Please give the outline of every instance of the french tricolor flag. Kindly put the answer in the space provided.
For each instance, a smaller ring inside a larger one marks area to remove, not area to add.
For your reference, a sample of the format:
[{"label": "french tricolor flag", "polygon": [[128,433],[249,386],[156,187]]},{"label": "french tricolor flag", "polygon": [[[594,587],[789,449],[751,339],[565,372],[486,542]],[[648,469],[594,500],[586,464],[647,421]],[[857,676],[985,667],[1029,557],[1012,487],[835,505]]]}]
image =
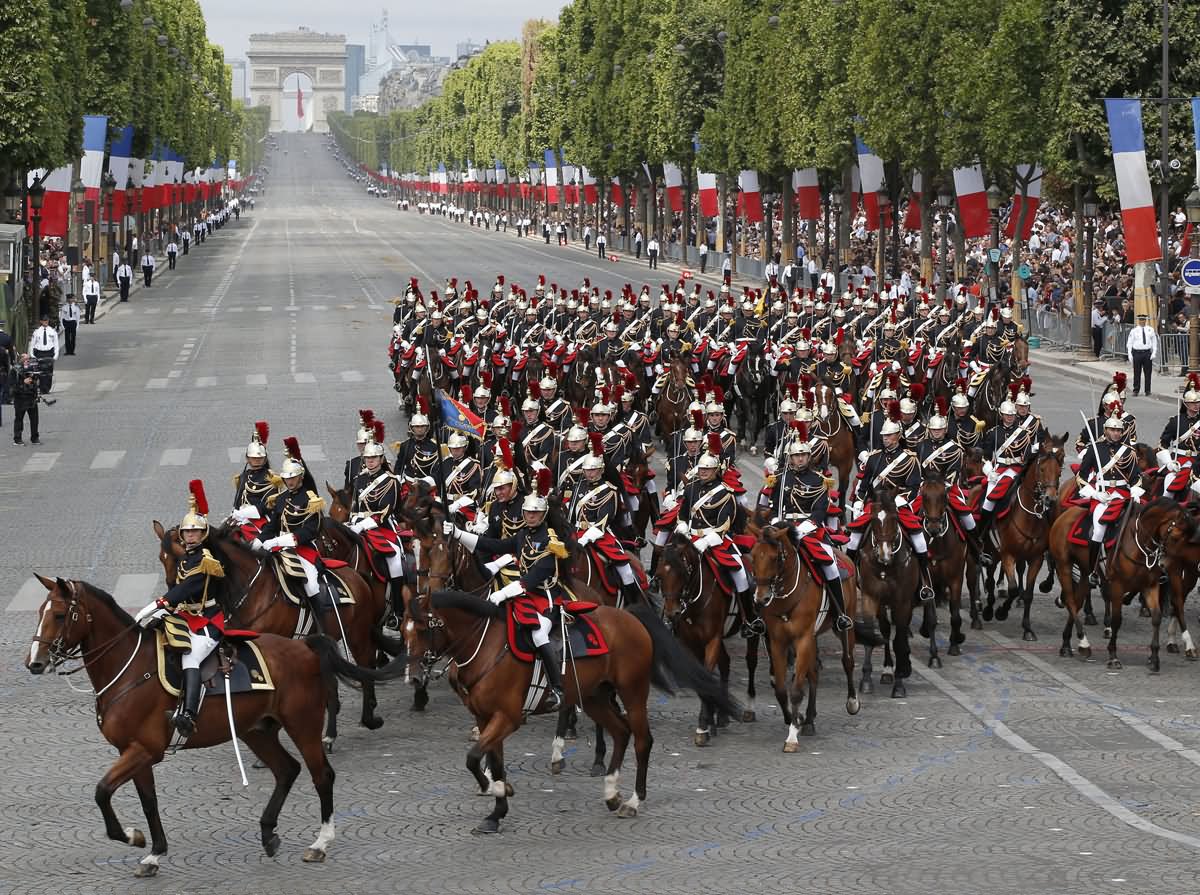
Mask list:
[{"label": "french tricolor flag", "polygon": [[861,192],[861,178],[858,164],[851,167],[851,191],[849,213],[851,217],[857,214]]},{"label": "french tricolor flag", "polygon": [[620,177],[614,176],[611,181],[610,186],[610,199],[613,205],[620,207],[625,207],[625,194],[620,181]]},{"label": "french tricolor flag", "polygon": [[[42,208],[38,215],[40,222],[40,236],[45,237],[65,237],[67,233],[70,192],[72,181],[72,166],[66,166],[48,172],[44,169],[29,171],[27,183],[31,187],[39,177],[45,190]],[[31,222],[28,231],[32,233]]]},{"label": "french tricolor flag", "polygon": [[958,198],[959,222],[962,227],[964,236],[968,238],[986,237],[989,233],[989,212],[983,174],[981,165],[953,169],[953,175],[955,190]]},{"label": "french tricolor flag", "polygon": [[738,182],[741,193],[739,197],[739,202],[746,220],[752,223],[763,222],[763,212],[759,184],[758,174],[756,170],[742,170],[739,174]]},{"label": "french tricolor flag", "polygon": [[1105,99],[1125,238],[1127,262],[1131,264],[1161,259],[1161,250],[1158,239],[1154,205],[1146,162],[1140,99]]},{"label": "french tricolor flag", "polygon": [[597,182],[595,178],[587,167],[581,167],[584,196],[584,200],[586,204],[594,205],[598,203],[598,197]]},{"label": "french tricolor flag", "polygon": [[820,190],[817,172],[816,168],[793,169],[792,178],[792,184],[800,219],[805,220],[816,220],[820,218],[821,212]]},{"label": "french tricolor flag", "polygon": [[1193,114],[1193,124],[1196,152],[1196,182],[1200,184],[1200,98],[1193,98],[1191,102]]},{"label": "french tricolor flag", "polygon": [[719,207],[717,180],[716,174],[697,171],[697,177],[699,197],[699,205],[701,214],[706,217],[714,217],[718,215]]},{"label": "french tricolor flag", "polygon": [[544,151],[545,171],[545,183],[546,187],[545,196],[546,203],[558,203],[558,163],[554,152],[551,148]]},{"label": "french tricolor flag", "polygon": [[912,175],[911,189],[905,215],[902,226],[906,229],[912,231],[920,230],[922,225],[921,210],[921,205],[923,189],[923,181],[922,174],[918,171],[914,171]]},{"label": "french tricolor flag", "polygon": [[879,222],[878,192],[883,188],[884,174],[882,159],[870,150],[861,139],[856,136],[855,140],[866,221],[866,230],[878,230]]},{"label": "french tricolor flag", "polygon": [[[114,181],[114,191],[111,198],[112,220],[120,220],[125,214],[125,189],[128,183],[133,139],[133,125],[127,125],[119,130],[109,149],[108,170]],[[108,215],[107,207],[104,214]]]},{"label": "french tricolor flag", "polygon": [[671,210],[675,213],[681,213],[683,209],[682,173],[679,166],[671,162],[663,162],[663,169],[667,197]]},{"label": "french tricolor flag", "polygon": [[100,188],[107,135],[107,116],[84,116],[83,147],[84,151],[81,161],[80,178],[86,190],[85,201],[98,202],[100,197]]},{"label": "french tricolor flag", "polygon": [[1043,173],[1040,165],[1017,165],[1017,183],[1027,180],[1026,196],[1022,197],[1019,188],[1014,192],[1012,209],[1004,229],[1005,235],[1011,239],[1015,234],[1017,223],[1021,219],[1022,208],[1025,212],[1025,218],[1022,225],[1021,239],[1026,241],[1030,238],[1037,210],[1039,206]]}]

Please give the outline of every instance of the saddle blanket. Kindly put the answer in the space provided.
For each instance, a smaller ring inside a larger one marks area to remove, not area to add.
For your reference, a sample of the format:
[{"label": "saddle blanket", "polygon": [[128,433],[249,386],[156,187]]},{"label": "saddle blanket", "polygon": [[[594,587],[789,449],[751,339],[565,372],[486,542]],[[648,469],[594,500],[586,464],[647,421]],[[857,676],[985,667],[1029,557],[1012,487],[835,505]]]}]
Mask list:
[{"label": "saddle blanket", "polygon": [[[601,630],[586,613],[596,608],[594,603],[568,602],[557,610],[568,612],[567,633],[571,655],[577,659],[603,656],[609,652],[609,647]],[[514,656],[523,662],[533,663],[537,655],[532,642],[531,629],[518,623],[514,614],[514,601],[509,601],[506,616],[508,646]],[[562,653],[561,625],[556,614],[552,619],[551,644],[555,654],[561,661]]]},{"label": "saddle blanket", "polygon": [[[1087,546],[1089,542],[1092,524],[1090,512],[1085,510],[1073,524],[1068,534],[1068,542],[1077,546]],[[1115,545],[1117,534],[1114,530],[1117,526],[1112,526],[1106,534],[1106,538],[1104,546],[1106,551],[1110,553]]]},{"label": "saddle blanket", "polygon": [[[207,696],[217,695],[224,696],[226,680],[220,666],[220,654],[232,650],[233,654],[231,672],[229,680],[231,694],[274,690],[274,685],[268,666],[257,644],[247,640],[222,641],[201,665],[201,679]],[[158,679],[160,684],[168,694],[179,698],[182,691],[181,652],[167,647],[167,634],[160,628],[156,633]]]}]

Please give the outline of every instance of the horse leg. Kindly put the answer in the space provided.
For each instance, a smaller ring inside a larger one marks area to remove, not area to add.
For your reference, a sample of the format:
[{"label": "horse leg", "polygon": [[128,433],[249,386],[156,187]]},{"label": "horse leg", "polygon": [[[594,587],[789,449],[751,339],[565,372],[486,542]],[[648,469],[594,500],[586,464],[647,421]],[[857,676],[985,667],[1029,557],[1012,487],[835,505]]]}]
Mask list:
[{"label": "horse leg", "polygon": [[961,576],[953,576],[948,590],[949,596],[951,634],[950,639],[950,644],[947,651],[949,655],[956,656],[961,654],[960,646],[965,640],[965,636],[962,632],[962,619],[961,606],[962,584]]},{"label": "horse leg", "polygon": [[1024,603],[1022,620],[1023,640],[1032,642],[1038,639],[1032,627],[1030,618],[1034,585],[1041,567],[1042,559],[1042,554],[1038,553],[1030,560],[1025,575],[1025,581],[1023,587],[1023,599]]},{"label": "horse leg", "polygon": [[1172,571],[1170,581],[1170,598],[1172,603],[1173,617],[1172,621],[1178,631],[1183,643],[1184,654],[1187,659],[1193,661],[1197,659],[1197,651],[1187,627],[1184,609],[1188,588],[1182,574]]},{"label": "horse leg", "polygon": [[995,614],[994,603],[995,605],[995,586],[996,566],[994,565],[983,571],[983,581],[987,596],[986,604],[982,609],[980,613],[982,620],[988,622],[992,621]]},{"label": "horse leg", "polygon": [[847,684],[846,710],[849,715],[856,715],[860,711],[861,705],[857,690],[854,681],[854,651],[855,641],[853,628],[846,632],[842,639],[842,649],[841,660]]},{"label": "horse leg", "polygon": [[973,560],[969,560],[967,565],[966,580],[968,590],[971,624],[971,630],[983,630],[983,608],[980,596],[980,568]]},{"label": "horse leg", "polygon": [[894,664],[891,640],[892,622],[890,610],[881,606],[879,616],[879,627],[884,649],[884,664],[880,679],[880,684],[890,684],[894,682]]},{"label": "horse leg", "polygon": [[278,727],[267,730],[248,730],[241,735],[243,740],[274,776],[275,784],[273,791],[260,819],[261,839],[266,856],[272,857],[277,853],[280,843],[276,828],[280,811],[300,771],[301,765],[282,745],[278,738]]},{"label": "horse leg", "polygon": [[893,620],[895,625],[894,641],[894,648],[896,663],[895,679],[892,691],[892,698],[903,698],[907,695],[904,680],[912,675],[909,636],[909,629],[911,621],[911,606],[908,611],[899,613]]},{"label": "horse leg", "polygon": [[334,743],[338,735],[337,720],[340,710],[340,695],[337,682],[333,680],[327,684],[326,702],[326,724],[325,733],[322,741],[325,749],[329,753],[333,752]]},{"label": "horse leg", "polygon": [[1106,578],[1101,587],[1102,597],[1105,601],[1106,609],[1106,621],[1109,630],[1108,643],[1108,660],[1105,666],[1111,670],[1122,670],[1123,665],[1117,656],[1117,640],[1122,621],[1123,595],[1117,593]]},{"label": "horse leg", "polygon": [[167,853],[168,847],[159,812],[152,764],[143,768],[132,776],[135,784],[151,836],[151,853],[143,857],[135,873],[136,877],[150,877],[156,875],[159,867],[159,857]]},{"label": "horse leg", "polygon": [[921,635],[927,638],[929,654],[927,664],[929,668],[943,668],[942,661],[938,651],[936,631],[937,619],[935,601],[929,601],[923,605],[923,621],[920,631]]},{"label": "horse leg", "polygon": [[[731,665],[730,657],[723,641],[719,639],[720,651],[717,665],[720,676],[722,691],[727,698],[728,693]],[[716,718],[716,728],[729,727],[730,717],[722,711],[717,711]]]},{"label": "horse leg", "polygon": [[[700,712],[694,738],[694,744],[698,747],[708,746],[711,741],[712,729],[716,722],[715,715],[715,706],[707,700],[702,700]],[[716,668],[724,651],[724,646],[719,631],[705,646],[703,661],[704,667],[710,672]],[[728,666],[726,653],[726,668]]]},{"label": "horse leg", "polygon": [[788,665],[785,645],[768,631],[768,645],[770,660],[772,686],[783,716],[783,723],[790,725],[793,721],[793,717],[790,711],[787,695],[786,677],[788,669]]},{"label": "horse leg", "polygon": [[1020,589],[1016,566],[1016,560],[1010,555],[1003,555],[1001,561],[1004,591],[1002,604],[995,611],[994,616],[997,621],[1006,621],[1011,607]]},{"label": "horse leg", "polygon": [[746,646],[747,694],[747,704],[744,708],[741,720],[745,723],[753,722],[757,719],[754,707],[756,696],[755,678],[758,661],[758,654],[761,635],[755,635],[748,640]]},{"label": "horse leg", "polygon": [[[593,763],[590,772],[590,777],[597,778],[605,775],[605,762],[607,750],[604,729],[601,725],[597,724],[594,727],[595,745]],[[614,710],[619,712],[619,708],[615,705],[615,695],[613,696],[614,706]]]},{"label": "horse leg", "polygon": [[873,668],[872,658],[875,647],[868,644],[864,644],[864,660],[859,681],[859,688],[861,693],[874,693]]},{"label": "horse leg", "polygon": [[[499,822],[508,814],[508,798],[513,792],[511,785],[504,778],[502,743],[518,726],[501,712],[496,712],[481,729],[479,739],[468,751],[467,766],[485,793],[493,796],[495,802],[493,811],[473,829],[475,833],[486,834],[499,832]],[[482,771],[483,757],[489,753],[495,753],[498,760],[493,762],[493,781],[488,785]]]},{"label": "horse leg", "polygon": [[1045,550],[1043,557],[1046,569],[1046,576],[1039,585],[1039,591],[1043,594],[1048,594],[1052,589],[1056,571],[1055,560],[1051,552]]},{"label": "horse leg", "polygon": [[1156,583],[1143,591],[1145,603],[1150,612],[1152,628],[1152,637],[1150,645],[1150,653],[1147,664],[1151,672],[1157,674],[1160,670],[1160,628],[1162,615],[1159,589],[1159,585]]},{"label": "horse leg", "polygon": [[309,863],[324,863],[327,850],[335,837],[333,814],[333,787],[336,776],[320,740],[316,739],[303,724],[291,723],[288,718],[283,718],[284,729],[300,751],[302,760],[309,770],[312,781],[319,797],[321,824],[316,840],[304,851],[302,861]]},{"label": "horse leg", "polygon": [[590,696],[583,704],[584,710],[598,726],[609,733],[613,740],[613,750],[604,779],[604,802],[609,811],[616,811],[621,807],[623,800],[619,791],[619,775],[632,730],[626,717],[617,707],[613,694],[604,688],[597,693]]},{"label": "horse leg", "polygon": [[806,631],[794,643],[795,658],[792,681],[788,689],[789,705],[791,717],[788,734],[783,749],[784,753],[796,753],[800,751],[798,735],[811,736],[816,732],[806,706],[802,714],[802,706],[811,677],[814,673],[815,655],[815,638],[810,631]]},{"label": "horse leg", "polygon": [[565,735],[571,713],[575,710],[574,704],[561,707],[557,717],[555,734],[552,741],[552,752],[550,766],[551,775],[557,775],[561,773],[565,766],[563,751],[566,742]]},{"label": "horse leg", "polygon": [[[123,828],[112,808],[111,799],[117,789],[144,769],[152,766],[153,758],[140,743],[135,742],[125,749],[96,786],[95,799],[103,817],[108,838],[139,848],[145,847],[145,838],[142,832],[132,827]],[[152,876],[158,871],[156,862],[151,870],[143,872],[139,868],[138,875]]]}]

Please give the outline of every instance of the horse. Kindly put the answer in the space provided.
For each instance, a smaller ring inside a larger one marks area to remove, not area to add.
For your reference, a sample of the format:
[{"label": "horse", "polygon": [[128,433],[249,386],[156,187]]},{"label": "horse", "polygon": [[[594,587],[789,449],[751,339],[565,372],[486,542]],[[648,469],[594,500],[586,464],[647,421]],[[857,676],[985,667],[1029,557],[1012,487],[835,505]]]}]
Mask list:
[{"label": "horse", "polygon": [[[895,492],[890,489],[878,489],[874,496],[875,512],[864,533],[858,556],[859,587],[865,599],[878,607],[877,616],[884,641],[884,668],[879,682],[893,684],[892,698],[904,698],[907,694],[903,681],[912,674],[909,640],[909,631],[913,610],[913,600],[919,588],[919,566],[908,538],[898,519]],[[874,689],[871,683],[873,646],[866,644],[861,685],[863,692],[870,692]],[[894,626],[894,644],[886,642]],[[895,656],[895,666],[893,674],[893,647]]]},{"label": "horse", "polygon": [[[727,693],[730,674],[730,657],[723,640],[736,628],[736,609],[731,620],[732,597],[725,591],[711,569],[685,536],[674,534],[664,549],[658,568],[663,600],[662,614],[673,633],[709,671],[718,670],[722,686]],[[726,725],[728,718],[719,716],[715,703],[702,701],[693,743],[699,747],[709,746],[714,729]],[[747,703],[741,718],[743,722],[755,721],[754,701],[756,697],[755,679],[760,638],[757,634],[748,639],[746,656],[747,678]]]},{"label": "horse", "polygon": [[597,361],[595,347],[580,345],[574,361],[564,377],[565,383],[565,396],[571,405],[578,407],[591,407],[597,382],[595,368]]},{"label": "horse", "polygon": [[[1116,647],[1123,607],[1135,594],[1141,594],[1150,613],[1153,631],[1148,662],[1151,672],[1160,671],[1159,642],[1161,615],[1159,593],[1163,557],[1187,555],[1191,560],[1200,559],[1193,545],[1200,543],[1200,533],[1195,522],[1185,508],[1170,498],[1157,498],[1146,505],[1134,504],[1128,509],[1111,554],[1106,557],[1102,588],[1105,598],[1109,642],[1107,668],[1117,670],[1123,668]],[[1087,547],[1070,543],[1068,536],[1076,521],[1089,509],[1085,506],[1073,506],[1063,511],[1052,527],[1050,541],[1068,614],[1059,651],[1061,657],[1070,657],[1072,628],[1078,639],[1077,648],[1081,657],[1091,657],[1091,648],[1078,616],[1088,590]],[[1079,581],[1073,582],[1072,567],[1079,568]]]},{"label": "horse", "polygon": [[770,406],[776,391],[761,344],[757,341],[748,343],[747,352],[734,377],[731,397],[736,407],[738,424],[737,440],[749,448],[752,455],[757,454],[758,439],[771,412]]},{"label": "horse", "polygon": [[[951,633],[948,655],[961,655],[960,645],[966,640],[962,631],[961,596],[968,551],[965,535],[953,519],[947,496],[951,486],[942,473],[928,468],[924,474],[919,494],[922,524],[928,546],[932,583],[936,596],[947,601],[950,614]],[[938,652],[936,637],[937,618],[936,607],[930,606],[926,611],[921,630],[922,635],[928,638],[929,646],[928,667],[942,668],[942,662]]]},{"label": "horse", "polygon": [[[155,877],[168,847],[159,812],[153,767],[164,758],[173,734],[165,719],[175,707],[175,697],[156,684],[143,688],[142,684],[158,681],[156,642],[107,593],[84,581],[37,576],[48,593],[37,614],[37,628],[24,666],[34,675],[58,671],[66,660],[81,660],[96,695],[96,720],[102,734],[121,754],[98,783],[95,796],[109,839],[144,849],[145,834],[121,823],[112,807],[112,795],[129,780],[134,781],[149,828],[152,848],[136,868],[135,877]],[[319,635],[300,641],[263,633],[255,641],[275,688],[232,695],[231,720],[220,695],[202,704],[193,733],[182,746],[187,749],[207,748],[229,741],[234,730],[274,776],[274,789],[260,819],[261,843],[267,856],[275,856],[281,843],[275,828],[281,809],[300,770],[300,764],[278,740],[281,728],[298,748],[319,796],[321,823],[319,834],[303,855],[304,862],[322,862],[334,837],[333,788],[335,775],[322,746],[321,725],[327,691],[336,690],[336,677],[365,685],[389,679],[403,668],[389,668],[374,672],[358,668],[342,659],[330,641]]]},{"label": "horse", "polygon": [[1023,334],[1017,334],[1013,339],[1008,351],[1009,352],[1008,363],[1011,371],[1012,381],[1016,381],[1024,377],[1030,365],[1028,338]]},{"label": "horse", "polygon": [[[782,751],[789,753],[800,752],[798,736],[815,736],[816,697],[818,682],[817,634],[832,630],[833,614],[825,599],[824,584],[806,569],[788,524],[764,526],[750,555],[750,561],[757,583],[756,600],[766,624],[773,688],[789,731]],[[862,706],[854,682],[854,652],[856,632],[867,642],[882,643],[859,620],[853,628],[837,636],[841,644],[841,660],[847,683],[846,712],[855,716]],[[856,614],[858,591],[852,566],[848,562],[842,567],[851,570],[843,586],[846,612],[853,618]],[[794,675],[790,686],[786,684],[789,651],[794,657]],[[804,714],[799,714],[807,691]]]},{"label": "horse", "polygon": [[927,393],[931,402],[936,402],[938,396],[944,397],[947,402],[952,398],[956,388],[961,354],[961,345],[958,339],[950,338],[942,350],[942,358],[940,362],[931,374],[927,373],[926,379],[928,386]]},{"label": "horse", "polygon": [[[227,605],[223,607],[228,621],[241,627],[285,637],[299,636],[309,632],[302,628],[302,609],[286,597],[273,569],[230,532],[218,527],[211,527],[207,543],[214,555],[224,563],[228,577]],[[357,665],[367,668],[375,664],[376,650],[395,646],[380,637],[385,607],[374,602],[371,589],[359,574],[348,568],[339,568],[331,571],[345,585],[354,600],[354,604],[342,604],[319,620],[320,630],[336,641],[343,639]],[[179,561],[185,553],[177,526],[167,530],[155,519],[153,529],[159,541],[159,558],[168,588],[175,585]],[[363,703],[360,724],[370,730],[381,728],[383,720],[376,712],[377,702],[372,684],[368,682],[362,686]],[[341,703],[335,687],[330,694],[325,745],[331,752],[337,736],[337,718]]]},{"label": "horse", "polygon": [[844,493],[850,486],[856,457],[854,433],[842,415],[840,407],[841,400],[829,386],[823,385],[817,388],[816,400],[819,406],[816,432],[827,447],[828,458],[826,466],[837,473],[834,487]]},{"label": "horse", "polygon": [[688,383],[688,362],[686,356],[679,356],[670,361],[670,368],[656,404],[656,432],[669,450],[671,437],[677,431],[687,425],[687,409],[692,397],[692,391]]},{"label": "horse", "polygon": [[[1022,471],[1008,512],[995,523],[996,539],[999,545],[1001,566],[1005,579],[1005,594],[1002,604],[994,610],[995,619],[1004,622],[1016,597],[1020,595],[1024,603],[1022,621],[1023,641],[1037,641],[1030,622],[1033,588],[1048,548],[1048,537],[1058,508],[1059,484],[1065,460],[1065,445],[1070,433],[1065,433],[1060,437],[1051,436],[1030,459]],[[985,621],[992,619],[995,596],[993,570],[987,576],[988,599],[982,614]],[[1024,584],[1020,578],[1019,565],[1024,567]]]},{"label": "horse", "polygon": [[996,426],[999,420],[999,406],[1008,396],[1008,387],[1012,374],[1007,362],[1002,360],[991,365],[985,374],[983,380],[979,386],[973,403],[974,411],[989,429]]},{"label": "horse", "polygon": [[[649,607],[642,604],[623,611],[599,605],[589,615],[610,646],[606,656],[572,658],[564,680],[566,701],[582,704],[586,713],[613,738],[613,751],[604,780],[605,806],[622,818],[636,817],[647,794],[647,773],[653,741],[649,725],[647,702],[651,682],[663,690],[672,678],[732,713],[738,708],[722,693],[719,682],[682,648]],[[477,596],[457,591],[436,591],[414,599],[414,618],[424,618],[428,655],[454,664],[460,697],[480,728],[479,738],[468,751],[466,764],[482,795],[493,795],[495,808],[474,829],[480,833],[497,833],[514,790],[506,779],[503,748],[505,740],[525,722],[524,701],[532,679],[532,667],[515,658],[508,648],[503,609]],[[633,795],[624,800],[619,791],[619,775],[630,739],[634,742],[637,768]],[[486,758],[492,780],[483,773]]]}]

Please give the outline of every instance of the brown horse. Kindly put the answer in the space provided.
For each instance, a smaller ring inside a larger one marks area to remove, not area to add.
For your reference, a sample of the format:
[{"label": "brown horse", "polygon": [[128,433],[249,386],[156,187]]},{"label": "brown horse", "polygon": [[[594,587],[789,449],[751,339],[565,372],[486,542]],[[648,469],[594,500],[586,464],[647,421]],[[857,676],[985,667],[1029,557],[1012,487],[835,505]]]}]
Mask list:
[{"label": "brown horse", "polygon": [[[49,593],[39,610],[37,627],[25,665],[35,675],[57,670],[65,661],[81,660],[96,694],[96,720],[103,735],[121,754],[96,787],[96,798],[110,839],[139,848],[146,846],[143,832],[122,825],[112,807],[112,795],[124,784],[133,779],[151,834],[151,852],[140,861],[135,876],[154,877],[168,846],[159,813],[153,767],[162,760],[173,735],[167,720],[176,699],[158,684],[156,635],[145,632],[108,594],[83,581],[37,576]],[[281,728],[299,749],[320,798],[321,828],[316,839],[303,855],[306,862],[322,862],[334,837],[333,788],[335,774],[322,747],[321,724],[327,691],[336,689],[335,675],[364,685],[384,680],[403,671],[398,667],[371,673],[345,662],[325,637],[311,637],[304,642],[264,634],[255,641],[270,673],[275,689],[233,695],[230,722],[224,698],[215,696],[203,704],[194,731],[183,748],[206,748],[229,741],[232,727],[275,777],[274,789],[260,820],[262,846],[269,857],[275,855],[281,842],[275,830],[281,808],[301,768],[279,739]]]},{"label": "brown horse", "polygon": [[819,419],[816,431],[822,441],[827,445],[828,454],[827,467],[837,472],[835,486],[844,494],[851,484],[851,477],[856,457],[854,433],[840,411],[840,399],[831,387],[821,385],[817,390],[818,415]]},{"label": "brown horse", "polygon": [[[1164,557],[1178,557],[1182,561],[1200,558],[1195,546],[1200,540],[1196,524],[1185,508],[1170,498],[1158,498],[1145,505],[1135,504],[1128,510],[1112,552],[1104,561],[1102,588],[1105,597],[1109,642],[1107,668],[1115,670],[1124,667],[1117,656],[1117,639],[1122,620],[1122,607],[1140,593],[1150,613],[1153,631],[1148,662],[1151,671],[1156,673],[1160,670],[1159,643],[1161,616],[1159,592]],[[1071,657],[1071,634],[1073,628],[1078,639],[1077,647],[1081,657],[1091,657],[1091,648],[1078,616],[1088,590],[1087,547],[1071,544],[1067,537],[1075,523],[1089,508],[1077,505],[1063,511],[1051,530],[1050,541],[1068,614],[1059,655]],[[1079,582],[1073,582],[1072,567],[1079,568]]]},{"label": "brown horse", "polygon": [[[739,627],[736,606],[701,556],[686,537],[675,534],[664,548],[658,571],[663,600],[663,616],[674,634],[709,671],[718,670],[723,689],[727,692],[730,675],[730,657],[723,640]],[[702,702],[694,738],[695,746],[709,746],[715,729],[726,725],[729,718],[720,715],[714,703]],[[747,705],[741,718],[743,722],[754,722],[755,681],[760,637],[754,634],[747,642]]]},{"label": "brown horse", "polygon": [[[966,640],[962,630],[961,603],[963,584],[968,552],[967,544],[951,516],[948,495],[951,486],[944,476],[932,470],[926,470],[920,490],[922,525],[928,546],[932,584],[937,599],[946,601],[949,605],[951,632],[948,654],[956,656],[961,654],[960,645]],[[942,667],[936,640],[937,615],[935,607],[931,605],[926,608],[921,632],[929,641],[929,667]]]},{"label": "brown horse", "polygon": [[[344,640],[355,663],[367,669],[375,664],[377,650],[396,646],[381,636],[385,607],[375,602],[371,589],[361,575],[347,567],[331,571],[348,589],[354,600],[354,604],[339,604],[335,610],[321,615],[318,627],[312,624],[302,625],[304,610],[286,597],[271,564],[263,560],[230,532],[220,528],[210,528],[207,543],[217,557],[223,560],[227,571],[229,605],[223,607],[230,623],[239,627],[285,637],[299,637],[312,631],[323,632],[336,641]],[[159,541],[159,558],[168,588],[173,586],[184,550],[177,526],[166,530],[156,519],[152,524]],[[373,684],[367,682],[362,687],[363,700],[360,724],[370,730],[378,729],[384,721],[376,712],[377,703]],[[337,720],[340,704],[335,687],[330,696],[325,745],[331,751],[337,735]]]},{"label": "brown horse", "polygon": [[692,398],[692,391],[688,384],[689,372],[687,354],[672,359],[666,381],[658,397],[656,408],[656,432],[669,448],[671,437],[675,432],[687,425],[687,408]]},{"label": "brown horse", "polygon": [[[1023,641],[1037,641],[1030,620],[1033,589],[1049,546],[1048,537],[1058,509],[1060,479],[1065,461],[1065,444],[1069,434],[1065,433],[1060,437],[1052,437],[1042,443],[1021,472],[1009,512],[995,523],[994,531],[1000,548],[1001,568],[1005,577],[1003,603],[993,611],[997,620],[1004,622],[1015,599],[1020,596],[1024,602],[1022,619]],[[984,621],[992,619],[995,594],[993,569],[987,576],[987,602],[982,614]]]},{"label": "brown horse", "polygon": [[[738,708],[724,697],[719,682],[682,649],[649,607],[641,604],[625,611],[599,606],[590,615],[609,643],[610,652],[602,657],[572,659],[564,678],[566,701],[582,704],[585,712],[613,738],[613,752],[604,780],[605,805],[621,817],[635,817],[647,795],[646,782],[652,744],[646,703],[651,682],[663,688],[671,678],[734,714]],[[508,811],[508,799],[514,791],[506,779],[503,742],[524,723],[523,704],[532,679],[531,666],[517,660],[508,649],[502,609],[474,595],[456,591],[436,591],[429,598],[419,594],[414,603],[414,618],[424,619],[428,653],[435,660],[445,659],[455,667],[458,693],[480,728],[479,740],[468,751],[467,766],[483,794],[495,797],[494,809],[476,828],[477,833],[495,833]],[[625,801],[618,790],[619,774],[631,736],[634,742],[637,765],[634,793]],[[486,758],[492,779],[484,775]]]},{"label": "brown horse", "polygon": [[[875,494],[875,513],[864,534],[858,555],[859,588],[866,601],[878,607],[877,616],[884,641],[884,668],[879,682],[893,684],[892,698],[902,698],[907,695],[903,681],[912,674],[909,640],[914,598],[919,588],[919,566],[908,538],[898,519],[894,491],[882,489]],[[861,685],[862,692],[872,692],[872,645],[866,643]],[[894,626],[894,644],[888,642],[889,633]],[[893,673],[893,646],[895,655],[895,665]]]},{"label": "brown horse", "polygon": [[[817,634],[832,630],[833,613],[824,596],[824,583],[818,581],[806,567],[792,538],[790,525],[764,527],[751,553],[751,564],[758,583],[756,598],[766,624],[773,687],[785,721],[789,728],[783,751],[791,754],[800,751],[798,736],[815,736],[816,696],[818,683]],[[868,642],[881,643],[860,620],[839,638],[841,646],[841,660],[847,683],[846,711],[851,715],[858,714],[861,705],[854,681],[854,652],[856,631]],[[846,563],[851,572],[842,585],[846,611],[852,618],[856,615],[858,592],[853,567]],[[794,675],[790,685],[786,683],[789,651],[794,655]],[[808,692],[803,715],[800,706]]]}]

